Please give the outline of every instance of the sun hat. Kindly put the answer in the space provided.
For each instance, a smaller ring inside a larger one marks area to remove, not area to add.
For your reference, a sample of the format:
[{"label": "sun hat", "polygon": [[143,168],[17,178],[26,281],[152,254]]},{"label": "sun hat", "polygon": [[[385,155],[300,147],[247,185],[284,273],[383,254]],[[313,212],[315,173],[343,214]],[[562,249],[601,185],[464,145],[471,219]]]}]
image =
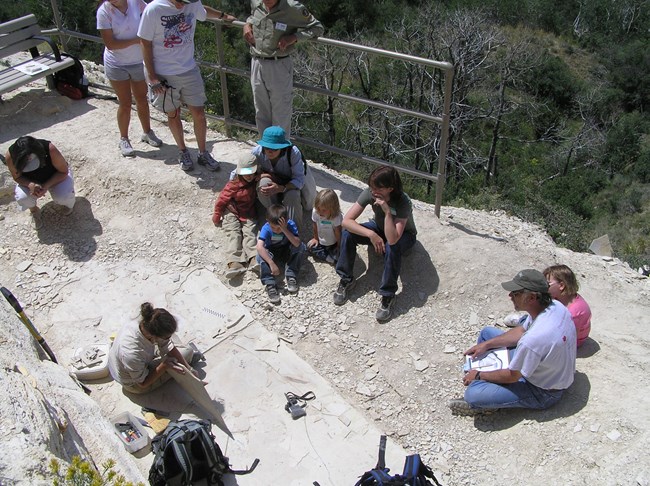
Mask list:
[{"label": "sun hat", "polygon": [[248,175],[255,174],[258,168],[256,156],[251,153],[247,153],[240,156],[237,163],[236,174],[241,175]]},{"label": "sun hat", "polygon": [[542,273],[533,269],[524,269],[517,273],[517,275],[511,280],[501,284],[504,289],[510,292],[522,290],[527,290],[535,292],[541,292],[548,293],[548,282]]},{"label": "sun hat", "polygon": [[262,139],[258,141],[258,144],[263,147],[275,150],[284,148],[288,147],[292,145],[290,141],[286,140],[286,134],[283,128],[279,126],[270,126],[264,130],[263,134]]}]

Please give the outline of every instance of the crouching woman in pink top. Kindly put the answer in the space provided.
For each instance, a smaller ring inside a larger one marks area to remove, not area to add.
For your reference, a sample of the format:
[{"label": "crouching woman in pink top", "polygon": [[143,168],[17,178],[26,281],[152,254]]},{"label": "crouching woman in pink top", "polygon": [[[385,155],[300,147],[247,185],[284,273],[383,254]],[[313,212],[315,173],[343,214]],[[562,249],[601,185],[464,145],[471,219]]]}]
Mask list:
[{"label": "crouching woman in pink top", "polygon": [[571,269],[565,265],[554,265],[545,269],[543,273],[547,280],[549,285],[549,292],[553,299],[558,300],[567,307],[571,315],[576,328],[577,342],[577,346],[580,347],[589,335],[591,327],[591,311],[589,306],[585,300],[578,294],[579,286],[575,275]]}]

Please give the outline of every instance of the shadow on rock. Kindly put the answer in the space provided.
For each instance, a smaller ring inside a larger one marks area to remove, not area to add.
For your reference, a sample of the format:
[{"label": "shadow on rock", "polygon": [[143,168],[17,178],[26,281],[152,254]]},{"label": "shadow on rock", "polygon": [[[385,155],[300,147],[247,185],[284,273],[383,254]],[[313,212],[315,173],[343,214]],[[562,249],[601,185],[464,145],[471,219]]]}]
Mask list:
[{"label": "shadow on rock", "polygon": [[581,359],[584,358],[588,358],[593,356],[600,351],[600,346],[598,342],[589,337],[583,342],[583,343],[577,350],[577,358]]},{"label": "shadow on rock", "polygon": [[310,166],[316,182],[317,186],[323,188],[335,188],[340,189],[339,198],[341,202],[354,203],[356,201],[363,189],[343,182],[336,176],[314,167],[315,166]]},{"label": "shadow on rock", "polygon": [[[402,257],[402,266],[400,274],[401,288],[397,294],[397,299],[392,318],[408,313],[409,308],[420,307],[425,305],[429,297],[436,293],[440,283],[437,271],[428,253],[419,241],[416,241],[415,246]],[[353,301],[369,292],[379,290],[384,269],[384,256],[376,253],[373,247],[368,245],[367,269],[362,258],[356,258],[353,274],[357,276],[355,288],[351,291],[350,300]],[[362,251],[362,246],[358,246],[358,251]]]},{"label": "shadow on rock", "polygon": [[508,429],[525,420],[533,420],[542,423],[573,416],[582,410],[586,405],[589,398],[591,386],[590,382],[586,374],[580,372],[576,372],[573,384],[564,393],[560,401],[554,406],[545,410],[519,409],[505,409],[497,411],[494,415],[477,416],[475,419],[475,425],[478,430],[487,431],[503,430]]},{"label": "shadow on rock", "polygon": [[38,237],[41,243],[48,245],[61,244],[64,254],[72,261],[82,262],[89,261],[95,255],[97,247],[95,236],[101,235],[103,231],[100,222],[94,217],[90,203],[86,198],[77,197],[73,212],[68,216],[63,215],[63,208],[51,202],[43,206],[42,211],[43,226],[38,231]]},{"label": "shadow on rock", "polygon": [[[143,408],[155,412],[172,420],[177,420],[182,414],[195,414],[198,418],[214,422],[214,419],[210,413],[197,404],[191,396],[177,383],[172,380],[170,380],[163,385],[149,392],[141,394],[132,393],[122,388],[122,392],[130,401]],[[222,415],[225,411],[225,407],[223,403],[218,400],[212,399],[212,404]]]},{"label": "shadow on rock", "polygon": [[[56,91],[52,91],[41,88],[34,88],[27,91],[20,93],[9,99],[4,100],[0,105],[0,121],[2,121],[3,128],[0,134],[0,143],[12,141],[21,136],[39,131],[56,124],[82,116],[88,112],[95,109],[87,100],[73,100],[61,95]],[[55,145],[59,145],[55,139]]]},{"label": "shadow on rock", "polygon": [[470,229],[463,225],[452,221],[453,222],[449,222],[449,225],[471,236],[477,236],[483,238],[491,239],[497,241],[506,241],[506,239],[502,237],[496,235],[484,233],[480,233]]}]

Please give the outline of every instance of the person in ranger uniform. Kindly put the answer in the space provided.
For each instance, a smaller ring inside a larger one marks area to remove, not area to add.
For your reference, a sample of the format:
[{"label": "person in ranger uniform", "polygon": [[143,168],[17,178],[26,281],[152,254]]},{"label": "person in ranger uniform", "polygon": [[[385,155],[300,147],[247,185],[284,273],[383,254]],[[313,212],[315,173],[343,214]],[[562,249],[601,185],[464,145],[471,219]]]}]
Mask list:
[{"label": "person in ranger uniform", "polygon": [[256,124],[260,137],[266,128],[273,125],[282,126],[288,140],[291,134],[291,128],[293,77],[293,66],[291,55],[297,42],[318,37],[323,33],[324,29],[321,23],[299,2],[292,0],[251,0],[252,11],[243,30],[244,39],[250,45],[251,59],[251,83],[256,113]]}]

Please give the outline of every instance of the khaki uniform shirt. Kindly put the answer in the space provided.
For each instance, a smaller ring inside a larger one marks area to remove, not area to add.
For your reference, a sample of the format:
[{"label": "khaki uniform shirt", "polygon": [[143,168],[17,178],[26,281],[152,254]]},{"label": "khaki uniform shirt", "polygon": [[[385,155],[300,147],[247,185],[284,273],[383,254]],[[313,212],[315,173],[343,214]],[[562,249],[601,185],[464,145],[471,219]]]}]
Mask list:
[{"label": "khaki uniform shirt", "polygon": [[277,48],[278,42],[281,36],[295,34],[298,41],[307,40],[320,36],[324,31],[322,24],[299,2],[292,0],[279,0],[275,7],[268,13],[262,0],[251,0],[252,14],[248,17],[247,22],[252,25],[256,45],[250,47],[251,55],[255,57],[284,57],[292,53],[295,48],[295,43],[282,51]]}]

